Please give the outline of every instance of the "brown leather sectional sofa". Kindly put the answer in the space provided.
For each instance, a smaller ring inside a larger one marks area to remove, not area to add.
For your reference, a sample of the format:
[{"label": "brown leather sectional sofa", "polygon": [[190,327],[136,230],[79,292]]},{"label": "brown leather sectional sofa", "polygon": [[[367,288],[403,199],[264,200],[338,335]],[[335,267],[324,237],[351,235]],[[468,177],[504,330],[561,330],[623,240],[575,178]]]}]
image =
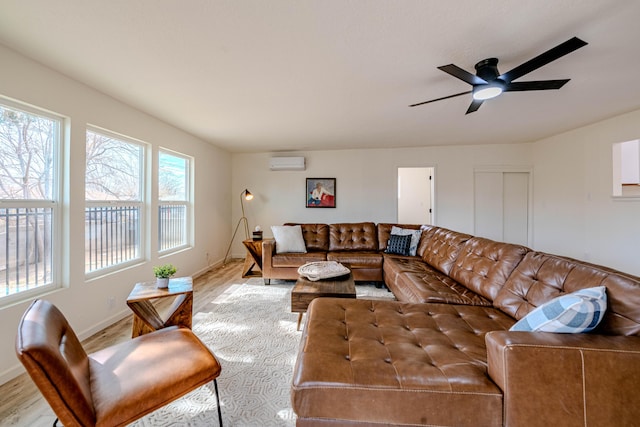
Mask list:
[{"label": "brown leather sectional sofa", "polygon": [[[262,274],[266,284],[272,279],[294,280],[298,278],[297,268],[308,262],[332,260],[349,264],[355,281],[383,281],[383,254],[392,226],[397,224],[376,224],[372,222],[356,223],[322,224],[300,224],[288,223],[283,225],[301,225],[307,253],[276,253],[276,245],[274,240],[264,240],[263,245]],[[420,225],[403,225],[403,228],[419,229]]]},{"label": "brown leather sectional sofa", "polygon": [[[292,402],[299,426],[550,426],[610,426],[637,425],[640,413],[640,278],[603,267],[436,227],[423,230],[417,257],[383,254],[390,225],[378,225],[378,253],[382,258],[382,276],[398,301],[360,300],[319,298],[310,305],[293,376]],[[542,332],[511,332],[508,328],[536,307],[562,294],[596,286],[606,286],[608,305],[605,316],[594,332],[581,334],[565,334]]]}]

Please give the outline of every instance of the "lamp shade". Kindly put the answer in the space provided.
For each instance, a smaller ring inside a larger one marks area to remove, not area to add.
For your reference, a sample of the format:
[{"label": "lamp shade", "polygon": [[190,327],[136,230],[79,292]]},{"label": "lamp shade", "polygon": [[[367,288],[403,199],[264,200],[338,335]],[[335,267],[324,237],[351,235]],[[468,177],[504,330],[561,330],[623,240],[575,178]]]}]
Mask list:
[{"label": "lamp shade", "polygon": [[254,196],[253,195],[248,189],[245,189],[243,193],[244,195],[245,200],[250,201],[248,200],[252,200]]}]

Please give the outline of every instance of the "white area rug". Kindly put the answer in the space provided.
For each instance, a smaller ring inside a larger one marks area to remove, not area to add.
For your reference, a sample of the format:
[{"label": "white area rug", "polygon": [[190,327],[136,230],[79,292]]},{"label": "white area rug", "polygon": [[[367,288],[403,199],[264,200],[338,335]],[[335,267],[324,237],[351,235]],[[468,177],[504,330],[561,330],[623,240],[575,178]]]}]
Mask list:
[{"label": "white area rug", "polygon": [[[291,409],[290,390],[293,369],[301,333],[296,331],[297,313],[290,313],[290,294],[294,283],[273,281],[270,286],[263,285],[262,279],[250,279],[245,283],[234,285],[210,304],[209,313],[199,313],[194,317],[193,330],[214,352],[222,365],[222,371],[218,381],[224,426],[295,426],[295,415]],[[213,382],[158,410],[133,424],[133,426],[218,426],[218,421]],[[393,299],[392,294],[384,289],[378,289],[371,285],[356,285],[358,298],[376,298]]]}]

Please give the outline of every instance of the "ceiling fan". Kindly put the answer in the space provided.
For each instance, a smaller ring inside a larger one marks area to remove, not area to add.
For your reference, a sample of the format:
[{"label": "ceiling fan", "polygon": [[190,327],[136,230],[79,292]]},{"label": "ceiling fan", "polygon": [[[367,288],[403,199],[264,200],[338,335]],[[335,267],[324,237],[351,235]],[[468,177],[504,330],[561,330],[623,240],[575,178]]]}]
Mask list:
[{"label": "ceiling fan", "polygon": [[497,66],[498,58],[490,58],[482,60],[475,65],[476,75],[472,74],[453,64],[445,65],[437,68],[473,86],[471,90],[410,105],[412,107],[421,105],[472,93],[473,99],[465,114],[477,111],[485,100],[496,97],[504,92],[559,89],[571,79],[515,82],[515,80],[541,67],[588,44],[577,37],[574,37],[503,74],[499,74]]}]

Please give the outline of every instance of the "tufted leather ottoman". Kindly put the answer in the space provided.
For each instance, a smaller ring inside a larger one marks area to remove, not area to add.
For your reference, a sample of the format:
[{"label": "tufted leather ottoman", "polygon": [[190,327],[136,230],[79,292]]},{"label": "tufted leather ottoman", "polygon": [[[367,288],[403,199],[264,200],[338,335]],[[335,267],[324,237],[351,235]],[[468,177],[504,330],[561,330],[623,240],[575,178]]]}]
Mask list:
[{"label": "tufted leather ottoman", "polygon": [[298,417],[298,426],[355,424],[360,425],[413,425],[502,426],[502,392],[487,376],[485,332],[508,329],[515,321],[492,307],[464,306],[441,304],[415,304],[385,301],[322,298],[314,300],[309,307],[309,317],[303,333],[292,384],[292,405]]}]

